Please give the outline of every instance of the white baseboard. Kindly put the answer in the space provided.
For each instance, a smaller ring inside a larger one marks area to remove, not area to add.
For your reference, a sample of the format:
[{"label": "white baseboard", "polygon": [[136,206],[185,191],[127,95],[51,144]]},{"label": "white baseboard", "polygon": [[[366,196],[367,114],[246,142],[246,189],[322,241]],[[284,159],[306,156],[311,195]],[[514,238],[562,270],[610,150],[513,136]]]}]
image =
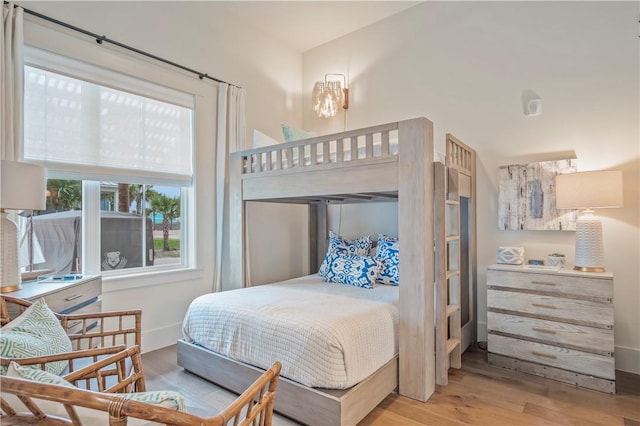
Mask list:
[{"label": "white baseboard", "polygon": [[176,344],[178,339],[182,338],[182,323],[178,323],[172,325],[147,331],[142,333],[142,352],[144,353]]},{"label": "white baseboard", "polygon": [[636,374],[640,374],[640,350],[638,349],[624,347],[620,346],[615,346],[615,366],[616,370],[619,370]]}]

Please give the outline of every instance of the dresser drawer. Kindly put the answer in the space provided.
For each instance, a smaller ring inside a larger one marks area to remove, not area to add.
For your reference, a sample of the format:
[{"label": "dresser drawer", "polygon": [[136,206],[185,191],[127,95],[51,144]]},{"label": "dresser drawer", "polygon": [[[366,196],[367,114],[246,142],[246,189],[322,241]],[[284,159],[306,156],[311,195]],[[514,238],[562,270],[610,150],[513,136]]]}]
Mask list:
[{"label": "dresser drawer", "polygon": [[508,288],[529,290],[541,292],[572,295],[578,297],[582,297],[591,300],[603,299],[603,301],[611,301],[613,298],[613,288],[612,279],[604,278],[594,278],[579,276],[575,276],[570,273],[557,272],[553,274],[547,274],[534,272],[494,270],[489,269],[487,272],[487,287],[504,287]]},{"label": "dresser drawer", "polygon": [[521,313],[551,319],[589,326],[611,329],[613,325],[613,305],[609,303],[603,303],[534,294],[488,289],[487,294],[487,307],[494,312],[513,313]]},{"label": "dresser drawer", "polygon": [[497,335],[489,333],[488,338],[488,351],[494,353],[527,361],[606,379],[615,380],[615,365],[613,357],[605,356],[538,343]]},{"label": "dresser drawer", "polygon": [[[97,313],[101,312],[101,305],[102,301],[98,299],[94,302],[86,305],[72,312],[72,315],[80,314]],[[76,334],[82,332],[82,320],[74,320],[69,322],[67,326],[67,334]],[[89,329],[93,328],[99,324],[95,321],[91,323],[87,323],[87,328]]]},{"label": "dresser drawer", "polygon": [[547,320],[493,312],[487,312],[488,318],[489,332],[495,332],[509,334],[513,337],[521,337],[527,339],[534,339],[543,343],[547,343],[607,356],[611,356],[614,351],[614,335],[613,330],[585,326]]},{"label": "dresser drawer", "polygon": [[63,313],[68,313],[74,310],[73,308],[101,295],[101,279],[95,279],[67,287],[61,290],[46,296],[46,303],[54,312]]}]

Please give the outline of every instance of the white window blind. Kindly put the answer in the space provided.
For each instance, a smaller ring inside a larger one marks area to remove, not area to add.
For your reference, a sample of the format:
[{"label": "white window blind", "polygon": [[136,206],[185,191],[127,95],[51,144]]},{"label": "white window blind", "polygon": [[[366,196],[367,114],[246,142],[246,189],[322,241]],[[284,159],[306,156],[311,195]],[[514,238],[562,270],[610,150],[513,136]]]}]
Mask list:
[{"label": "white window blind", "polygon": [[[193,171],[192,166],[193,109],[48,71],[28,65],[25,69],[25,128],[24,157],[44,164],[52,169],[80,176],[84,179],[104,180],[128,178],[138,183],[191,183]],[[140,82],[148,87],[149,82]]]}]

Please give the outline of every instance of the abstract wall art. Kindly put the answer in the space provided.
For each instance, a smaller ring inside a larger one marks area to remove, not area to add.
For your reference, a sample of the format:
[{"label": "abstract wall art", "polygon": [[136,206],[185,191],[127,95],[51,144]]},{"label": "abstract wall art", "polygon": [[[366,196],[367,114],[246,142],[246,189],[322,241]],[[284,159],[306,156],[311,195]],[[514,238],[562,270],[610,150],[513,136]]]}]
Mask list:
[{"label": "abstract wall art", "polygon": [[500,230],[559,230],[574,231],[577,217],[577,210],[556,210],[555,189],[555,176],[560,174],[577,172],[576,159],[562,160],[510,165],[499,167],[499,196],[498,217]]}]

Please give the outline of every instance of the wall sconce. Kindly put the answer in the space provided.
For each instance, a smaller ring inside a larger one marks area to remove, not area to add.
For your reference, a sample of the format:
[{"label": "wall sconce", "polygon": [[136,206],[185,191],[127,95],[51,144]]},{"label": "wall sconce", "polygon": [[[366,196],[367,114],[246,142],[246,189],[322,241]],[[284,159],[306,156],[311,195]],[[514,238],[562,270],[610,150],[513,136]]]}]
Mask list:
[{"label": "wall sconce", "polygon": [[561,209],[585,209],[576,224],[575,270],[590,272],[605,272],[604,263],[602,228],[601,221],[593,212],[592,208],[615,208],[623,206],[622,171],[590,171],[556,175],[556,208]]},{"label": "wall sconce", "polygon": [[[318,117],[332,117],[337,115],[338,107],[341,103],[343,109],[348,109],[349,98],[345,74],[325,74],[324,81],[319,81],[315,83],[312,95],[312,105]],[[341,78],[344,86],[343,88],[340,80],[328,80],[329,76],[336,76]]]}]

